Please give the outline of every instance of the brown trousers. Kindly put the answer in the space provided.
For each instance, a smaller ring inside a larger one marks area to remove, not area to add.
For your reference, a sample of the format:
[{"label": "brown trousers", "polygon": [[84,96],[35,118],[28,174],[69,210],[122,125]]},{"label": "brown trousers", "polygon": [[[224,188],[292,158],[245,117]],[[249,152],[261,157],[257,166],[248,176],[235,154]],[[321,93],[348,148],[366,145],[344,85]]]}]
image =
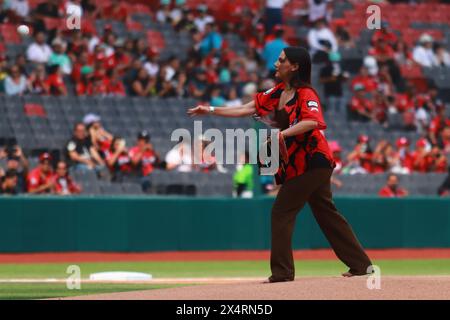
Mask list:
[{"label": "brown trousers", "polygon": [[280,189],[272,209],[272,237],[271,264],[272,278],[278,280],[292,280],[295,276],[295,271],[292,247],[292,238],[297,214],[304,206],[308,202],[316,220],[337,256],[341,261],[349,267],[351,272],[355,274],[365,274],[367,269],[372,264],[345,218],[338,212],[332,200],[330,180],[333,169],[320,168],[309,171],[284,183]]}]

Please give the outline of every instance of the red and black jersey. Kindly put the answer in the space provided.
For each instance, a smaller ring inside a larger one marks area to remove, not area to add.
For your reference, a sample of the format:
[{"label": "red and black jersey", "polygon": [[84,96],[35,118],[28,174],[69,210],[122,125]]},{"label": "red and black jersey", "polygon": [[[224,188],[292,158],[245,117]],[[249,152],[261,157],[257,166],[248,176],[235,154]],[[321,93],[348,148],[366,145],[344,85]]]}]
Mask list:
[{"label": "red and black jersey", "polygon": [[318,128],[296,136],[287,137],[285,140],[288,152],[289,159],[287,163],[282,162],[280,157],[280,166],[275,177],[277,184],[280,184],[302,174],[310,169],[322,167],[335,168],[335,163],[327,142],[320,130],[326,129],[326,124],[323,118],[322,111],[319,98],[314,90],[310,88],[299,88],[292,99],[280,110],[278,110],[280,97],[285,85],[281,83],[273,88],[263,93],[257,94],[255,98],[255,104],[257,115],[264,118],[274,115],[272,119],[276,122],[276,126],[283,130],[305,120],[312,120],[318,123]]}]

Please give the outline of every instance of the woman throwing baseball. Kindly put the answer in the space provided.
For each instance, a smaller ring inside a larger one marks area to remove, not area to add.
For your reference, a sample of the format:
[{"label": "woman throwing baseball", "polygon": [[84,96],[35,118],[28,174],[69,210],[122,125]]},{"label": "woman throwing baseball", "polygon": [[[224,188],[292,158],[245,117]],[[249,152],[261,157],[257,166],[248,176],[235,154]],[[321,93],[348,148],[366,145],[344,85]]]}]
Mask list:
[{"label": "woman throwing baseball", "polygon": [[342,274],[347,277],[367,274],[371,262],[346,220],[337,210],[332,200],[330,185],[331,174],[335,165],[325,137],[320,131],[326,129],[318,96],[311,86],[311,59],[307,50],[301,47],[288,47],[282,51],[276,64],[276,76],[282,82],[264,93],[257,94],[254,100],[242,106],[235,107],[217,108],[201,105],[187,110],[190,116],[210,114],[226,117],[242,117],[255,115],[267,119],[279,129],[280,157],[281,164],[275,177],[277,183],[281,185],[272,209],[271,225],[272,231],[271,268],[272,273],[267,282],[293,281],[295,277],[294,261],[291,242],[297,213],[308,203],[318,223],[339,259],[349,267],[349,271]]}]

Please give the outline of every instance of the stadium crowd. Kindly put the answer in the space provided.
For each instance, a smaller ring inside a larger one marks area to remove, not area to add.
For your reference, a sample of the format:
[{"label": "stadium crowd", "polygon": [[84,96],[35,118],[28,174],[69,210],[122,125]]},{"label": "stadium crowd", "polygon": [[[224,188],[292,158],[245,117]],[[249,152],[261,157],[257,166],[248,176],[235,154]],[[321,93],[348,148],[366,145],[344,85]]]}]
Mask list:
[{"label": "stadium crowd", "polygon": [[[436,87],[432,84],[422,92],[404,78],[401,69],[418,67],[450,67],[450,55],[444,46],[427,33],[420,36],[417,46],[411,48],[385,23],[372,36],[370,49],[358,74],[353,78],[343,69],[340,48],[352,48],[356,43],[343,23],[332,23],[333,1],[308,0],[299,17],[308,32],[304,40],[290,36],[290,27],[283,23],[282,9],[288,1],[266,1],[266,6],[260,6],[257,1],[250,1],[246,7],[231,1],[223,2],[223,10],[217,10],[214,16],[205,4],[191,9],[184,0],[161,0],[153,19],[159,23],[169,24],[178,32],[187,32],[194,42],[184,61],[176,56],[161,59],[161,48],[143,38],[119,38],[111,24],[105,25],[103,30],[96,30],[91,23],[69,32],[50,23],[51,19],[75,15],[85,20],[110,19],[123,22],[131,29],[133,22],[124,2],[113,0],[106,6],[99,6],[94,0],[42,1],[31,11],[28,0],[0,0],[0,24],[26,24],[31,27],[33,40],[24,52],[10,57],[0,50],[0,95],[49,95],[171,97],[191,97],[214,106],[234,106],[250,100],[257,91],[266,90],[274,85],[274,63],[282,49],[290,44],[301,44],[309,47],[316,68],[320,68],[320,79],[324,92],[323,106],[326,113],[330,110],[346,114],[349,121],[376,122],[387,129],[396,115],[402,118],[402,130],[415,130],[423,136],[416,142],[401,137],[394,146],[384,140],[378,141],[372,150],[370,136],[360,136],[354,149],[344,157],[338,141],[331,144],[338,166],[335,171],[342,174],[390,172],[400,174],[415,172],[447,172],[447,156],[450,152],[450,122],[445,112],[445,105],[438,97]],[[35,193],[77,193],[82,190],[67,173],[68,165],[75,170],[95,170],[100,177],[109,176],[116,182],[128,175],[140,176],[144,190],[148,185],[147,178],[155,167],[170,170],[222,170],[212,161],[205,161],[204,165],[192,167],[192,156],[179,147],[170,151],[163,160],[152,147],[148,131],[139,133],[135,147],[127,148],[125,139],[115,137],[102,126],[98,116],[90,114],[81,122],[74,125],[73,137],[64,148],[67,162],[57,162],[55,174],[48,165],[53,157],[46,153],[40,154],[38,167],[28,171],[28,163],[19,146],[11,145],[2,149],[0,157],[8,160],[2,173],[2,192],[9,192],[14,189]],[[239,34],[247,45],[245,55],[239,56],[231,49],[226,37],[230,34]],[[349,87],[353,95],[348,102],[343,96],[344,86]]]}]

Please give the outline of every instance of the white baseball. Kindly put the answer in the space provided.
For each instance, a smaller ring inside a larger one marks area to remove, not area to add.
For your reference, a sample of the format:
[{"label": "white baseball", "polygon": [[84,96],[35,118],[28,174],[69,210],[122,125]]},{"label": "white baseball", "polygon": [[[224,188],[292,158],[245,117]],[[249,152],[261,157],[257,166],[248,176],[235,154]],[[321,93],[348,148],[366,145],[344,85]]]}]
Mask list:
[{"label": "white baseball", "polygon": [[24,25],[20,25],[17,29],[18,33],[22,35],[28,35],[30,31],[28,26]]}]

